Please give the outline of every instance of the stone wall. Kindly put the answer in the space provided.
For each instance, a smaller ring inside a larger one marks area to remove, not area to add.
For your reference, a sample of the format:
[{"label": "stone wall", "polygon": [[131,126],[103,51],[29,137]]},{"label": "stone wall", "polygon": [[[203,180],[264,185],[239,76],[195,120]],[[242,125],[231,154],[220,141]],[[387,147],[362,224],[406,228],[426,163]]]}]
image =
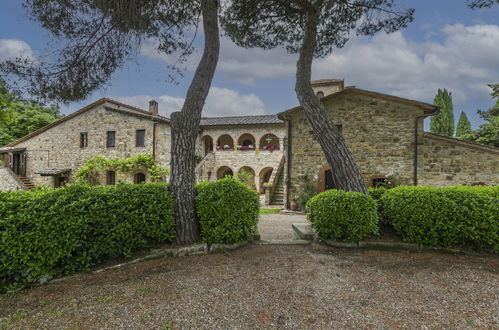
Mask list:
[{"label": "stone wall", "polygon": [[13,173],[6,168],[2,167],[0,167],[0,191],[11,191],[22,190],[21,186],[18,182],[13,175]]},{"label": "stone wall", "polygon": [[[342,133],[355,159],[367,186],[371,186],[373,179],[382,177],[387,173],[393,173],[400,179],[402,184],[412,184],[414,143],[414,128],[416,116],[423,114],[423,110],[413,105],[398,103],[355,93],[348,93],[327,100],[325,105],[328,113],[336,125],[341,125]],[[290,199],[296,199],[302,190],[304,183],[300,178],[304,175],[311,177],[319,192],[324,188],[324,173],[329,167],[309,122],[302,110],[296,110],[285,114],[291,121],[291,134],[290,138],[291,158]]]},{"label": "stone wall", "polygon": [[[35,173],[43,169],[56,167],[65,168],[70,168],[72,175],[88,158],[98,155],[111,159],[133,156],[138,154],[153,153],[153,140],[154,122],[150,119],[129,115],[114,111],[108,110],[101,106],[85,112],[53,127],[15,146],[26,148],[27,160],[27,177],[35,184],[46,184],[53,185],[54,177],[43,177]],[[156,134],[157,139],[155,156],[160,165],[169,167],[170,159],[170,145],[171,141],[170,128],[167,123],[156,123]],[[136,147],[135,138],[137,129],[146,129],[145,147]],[[112,148],[106,148],[106,137],[107,131],[116,131],[116,146]],[[116,174],[116,182],[121,181],[132,182],[134,173],[129,173],[124,175]],[[80,149],[80,132],[88,132],[88,146]],[[100,183],[105,183],[104,174]]]},{"label": "stone wall", "polygon": [[[277,168],[285,152],[286,126],[282,124],[252,125],[241,125],[204,127],[197,143],[202,147],[198,151],[205,152],[203,142],[207,137],[211,137],[213,144],[213,155],[203,166],[201,177],[205,180],[209,179],[214,180],[220,177],[219,170],[224,167],[230,168],[234,174],[243,167],[249,167],[255,172],[255,186],[259,192],[262,183],[260,179],[264,172],[270,168]],[[237,147],[237,141],[245,134],[251,134],[255,140],[255,150],[217,150],[217,142],[219,137],[223,135],[230,135],[234,142],[234,147]],[[280,149],[273,151],[262,150],[263,145],[267,143],[266,140],[261,142],[262,137],[269,133],[275,135],[279,140]]]},{"label": "stone wall", "polygon": [[429,133],[424,133],[423,142],[419,149],[418,172],[418,185],[431,186],[448,186],[464,184],[469,184],[475,182],[484,182],[488,184],[499,184],[499,149],[490,147],[485,147],[475,144],[451,138],[441,136]]}]

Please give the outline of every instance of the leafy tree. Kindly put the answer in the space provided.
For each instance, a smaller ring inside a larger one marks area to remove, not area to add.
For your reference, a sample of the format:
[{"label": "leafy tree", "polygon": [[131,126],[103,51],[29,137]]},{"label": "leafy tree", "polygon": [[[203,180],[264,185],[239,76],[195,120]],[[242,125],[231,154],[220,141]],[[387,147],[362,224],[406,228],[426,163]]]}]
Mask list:
[{"label": "leafy tree", "polygon": [[492,90],[491,96],[496,99],[496,104],[488,110],[484,111],[478,110],[477,112],[480,116],[486,123],[482,125],[476,130],[470,133],[463,136],[465,139],[481,144],[495,147],[499,148],[499,83],[494,85],[489,85]]},{"label": "leafy tree", "polygon": [[[54,36],[62,47],[50,55],[33,60],[21,58],[1,64],[0,68],[9,77],[19,77],[30,94],[53,100],[66,101],[83,100],[91,93],[106,84],[114,73],[128,60],[134,58],[140,51],[141,42],[146,39],[156,42],[158,50],[164,54],[174,56],[178,54],[178,63],[182,63],[192,52],[192,44],[201,23],[203,27],[204,39],[204,51],[188,91],[181,111],[171,114],[172,138],[171,183],[170,187],[174,196],[174,209],[178,244],[188,244],[199,240],[199,226],[194,214],[195,182],[195,143],[202,111],[217,64],[219,55],[218,0],[86,0],[78,1],[56,0],[24,0],[23,4],[31,18],[38,22]],[[167,65],[170,73],[178,73],[178,65]]]},{"label": "leafy tree", "polygon": [[0,104],[3,116],[0,122],[0,146],[6,145],[55,121],[61,118],[58,107],[54,106],[47,107],[36,103],[21,100],[16,94],[9,91],[3,82],[0,82]]},{"label": "leafy tree", "polygon": [[317,138],[333,171],[333,184],[340,189],[368,193],[365,185],[351,153],[338,129],[334,126],[323,105],[315,95],[310,84],[313,57],[323,57],[331,53],[335,47],[343,47],[348,40],[352,29],[360,35],[372,35],[379,31],[394,32],[406,26],[413,18],[413,9],[398,13],[394,8],[394,0],[292,0],[288,1],[278,0],[242,0],[231,2],[224,14],[221,22],[226,32],[235,43],[243,47],[259,47],[267,49],[283,46],[291,53],[298,53],[295,91],[299,101],[313,128]]},{"label": "leafy tree", "polygon": [[431,117],[430,122],[430,132],[446,136],[453,137],[454,135],[454,119],[453,108],[452,93],[445,89],[443,90],[439,89],[434,99],[434,104],[440,107],[440,113],[436,115]]},{"label": "leafy tree", "polygon": [[458,138],[462,138],[467,135],[471,133],[472,133],[471,124],[466,115],[463,111],[461,113],[456,129],[456,137]]}]

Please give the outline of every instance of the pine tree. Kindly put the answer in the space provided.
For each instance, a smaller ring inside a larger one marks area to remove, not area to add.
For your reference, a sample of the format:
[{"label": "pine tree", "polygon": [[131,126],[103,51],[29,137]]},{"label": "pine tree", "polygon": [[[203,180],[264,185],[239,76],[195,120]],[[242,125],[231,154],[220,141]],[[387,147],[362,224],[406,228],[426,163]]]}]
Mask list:
[{"label": "pine tree", "polygon": [[440,113],[432,117],[430,121],[430,132],[446,136],[452,137],[454,134],[454,125],[455,127],[453,110],[452,93],[445,89],[443,90],[439,89],[434,99],[434,104],[440,107]]},{"label": "pine tree", "polygon": [[463,112],[462,111],[456,128],[456,137],[462,139],[469,134],[473,133],[472,132],[470,121],[468,120],[467,115]]}]

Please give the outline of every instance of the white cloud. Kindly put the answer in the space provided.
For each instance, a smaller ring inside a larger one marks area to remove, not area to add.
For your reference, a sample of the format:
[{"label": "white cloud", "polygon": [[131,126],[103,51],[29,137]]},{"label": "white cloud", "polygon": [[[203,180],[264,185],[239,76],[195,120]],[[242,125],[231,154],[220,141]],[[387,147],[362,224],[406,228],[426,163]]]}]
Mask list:
[{"label": "white cloud", "polygon": [[344,48],[336,51],[323,60],[316,61],[314,65],[314,77],[341,77],[346,78],[347,83],[356,85],[361,88],[376,90],[414,99],[431,101],[438,88],[446,88],[452,91],[455,103],[481,99],[490,99],[490,90],[485,84],[495,82],[499,75],[499,25],[484,25],[466,26],[459,24],[447,26],[441,30],[442,41],[417,43],[406,40],[400,31],[390,35],[380,34],[371,39],[355,39]]},{"label": "white cloud", "polygon": [[10,39],[0,39],[0,62],[8,60],[13,60],[17,57],[23,56],[24,57],[34,58],[34,54],[30,46],[25,42],[20,40]]},{"label": "white cloud", "polygon": [[[227,88],[211,87],[202,115],[211,117],[214,116],[227,116],[250,115],[257,115],[266,113],[263,101],[257,96],[253,94],[247,94],[243,95],[236,91]],[[137,95],[133,96],[121,97],[117,96],[111,97],[111,99],[143,109],[147,109],[149,101],[154,99],[158,101],[160,114],[168,116],[175,111],[179,111],[184,103],[184,99],[167,95],[154,96],[148,95]]]}]

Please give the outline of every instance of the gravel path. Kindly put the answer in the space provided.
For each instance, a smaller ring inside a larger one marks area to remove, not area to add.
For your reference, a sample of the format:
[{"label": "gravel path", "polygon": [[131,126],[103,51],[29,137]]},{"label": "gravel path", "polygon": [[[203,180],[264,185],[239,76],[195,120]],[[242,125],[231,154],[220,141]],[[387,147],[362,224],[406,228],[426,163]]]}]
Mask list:
[{"label": "gravel path", "polygon": [[4,327],[21,329],[34,328],[110,329],[229,328],[294,328],[298,329],[365,328],[497,328],[499,324],[498,313],[499,259],[491,256],[477,257],[429,253],[416,253],[362,250],[333,249],[321,246],[275,246],[251,245],[229,253],[179,258],[162,258],[99,273],[81,274],[75,278],[38,287],[16,296],[0,296],[0,322]]},{"label": "gravel path", "polygon": [[258,225],[258,229],[262,240],[292,240],[294,237],[294,233],[292,227],[292,223],[306,223],[307,221],[305,215],[274,213],[276,214],[271,214],[261,215]]}]

